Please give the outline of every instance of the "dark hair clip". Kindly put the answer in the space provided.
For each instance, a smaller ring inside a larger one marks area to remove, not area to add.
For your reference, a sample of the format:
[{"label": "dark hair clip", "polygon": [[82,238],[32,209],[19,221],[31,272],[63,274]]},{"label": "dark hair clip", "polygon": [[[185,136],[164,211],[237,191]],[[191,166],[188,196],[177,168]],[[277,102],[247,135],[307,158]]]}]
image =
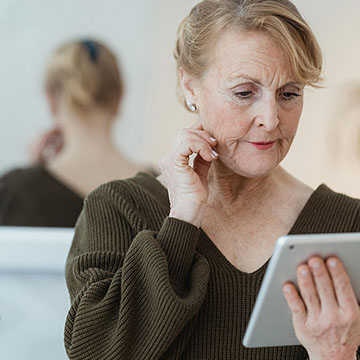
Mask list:
[{"label": "dark hair clip", "polygon": [[92,62],[96,62],[97,61],[98,53],[98,48],[95,42],[91,40],[82,40],[81,43],[84,47],[88,50],[90,58]]}]

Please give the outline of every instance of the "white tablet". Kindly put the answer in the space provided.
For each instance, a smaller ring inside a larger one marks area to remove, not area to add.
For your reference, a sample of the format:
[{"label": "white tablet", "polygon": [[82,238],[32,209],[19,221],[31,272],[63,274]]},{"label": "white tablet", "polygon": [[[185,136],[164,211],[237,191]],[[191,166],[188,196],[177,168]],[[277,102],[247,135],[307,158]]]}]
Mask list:
[{"label": "white tablet", "polygon": [[250,348],[255,347],[298,345],[299,343],[295,335],[292,324],[291,313],[282,291],[283,284],[290,281],[296,284],[296,270],[298,265],[305,262],[313,255],[318,255],[324,258],[335,255],[341,259],[347,271],[358,300],[360,300],[360,233],[342,233],[336,234],[292,235],[280,237],[277,241],[273,255],[269,262],[261,287],[243,339],[243,345]]}]

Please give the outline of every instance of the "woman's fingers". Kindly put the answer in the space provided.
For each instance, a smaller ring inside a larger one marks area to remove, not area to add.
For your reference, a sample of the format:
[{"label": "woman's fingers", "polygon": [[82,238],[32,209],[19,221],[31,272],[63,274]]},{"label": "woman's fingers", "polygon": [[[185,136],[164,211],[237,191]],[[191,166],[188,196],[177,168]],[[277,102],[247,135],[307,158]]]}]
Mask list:
[{"label": "woman's fingers", "polygon": [[210,162],[218,156],[215,152],[210,145],[201,141],[193,140],[188,142],[183,143],[174,159],[177,164],[181,166],[188,165],[189,156],[195,153],[199,156],[206,161]]},{"label": "woman's fingers", "polygon": [[358,303],[349,278],[340,260],[335,257],[331,257],[325,262],[319,257],[311,257],[307,264],[300,265],[297,270],[297,277],[300,293],[307,309],[308,315],[315,315],[319,314],[321,310],[336,309],[338,305],[345,310],[351,308],[358,308]]},{"label": "woman's fingers", "polygon": [[297,277],[299,289],[299,294],[293,284],[287,284],[282,288],[292,314],[295,333],[300,342],[307,350],[310,356],[320,356],[319,348],[322,352],[320,358],[327,358],[325,354],[339,354],[339,358],[349,359],[354,357],[356,349],[360,343],[360,311],[348,276],[340,260],[333,256],[329,258],[326,262],[318,256],[314,256],[305,264],[300,265],[297,270]]},{"label": "woman's fingers", "polygon": [[298,267],[297,272],[297,278],[299,289],[302,299],[303,299],[308,313],[312,315],[317,315],[320,311],[320,303],[316,287],[309,267],[306,263]]},{"label": "woman's fingers", "polygon": [[213,147],[214,146],[217,144],[217,141],[211,134],[204,130],[202,125],[200,121],[198,121],[195,123],[187,129],[184,130],[185,132],[188,131],[195,133],[201,137],[206,141],[209,141],[210,139],[210,143]]},{"label": "woman's fingers", "polygon": [[303,301],[299,295],[297,290],[293,284],[289,283],[288,283],[284,285],[283,290],[284,295],[287,301],[289,307],[291,311],[294,323],[301,324],[305,323],[307,317],[306,310],[305,306]]},{"label": "woman's fingers", "polygon": [[184,130],[184,132],[188,132],[190,133],[198,136],[208,143],[212,146],[216,146],[217,144],[217,140],[207,132],[203,130],[195,129],[191,129],[193,130]]},{"label": "woman's fingers", "polygon": [[183,130],[178,137],[175,147],[173,149],[174,155],[174,159],[178,165],[182,166],[187,165],[189,160],[189,156],[195,153],[199,155],[206,161],[210,162],[218,157],[217,153],[213,147],[216,143],[216,141],[211,139],[211,136],[203,131],[197,130]]},{"label": "woman's fingers", "polygon": [[214,148],[218,142],[207,132],[203,128],[200,122],[196,122],[191,128],[182,130],[177,137],[170,150],[159,160],[158,165],[167,188],[171,207],[169,216],[191,223],[200,228],[205,208],[206,208],[208,196],[208,182],[207,175],[212,162],[218,158],[218,154]]},{"label": "woman's fingers", "polygon": [[[180,132],[169,152],[158,162],[159,169],[165,177],[174,177],[173,171],[184,171],[183,175],[187,174],[192,176],[188,179],[190,184],[196,182],[195,176],[197,172],[201,177],[202,182],[206,181],[205,177],[212,161],[217,159],[219,156],[215,149],[217,142],[210,134],[203,129],[201,123],[197,122],[189,129],[185,129]],[[191,157],[193,154],[196,161],[192,164]],[[191,168],[196,173],[191,173]]]},{"label": "woman's fingers", "polygon": [[326,309],[327,308],[331,309],[337,307],[337,303],[336,299],[333,285],[332,280],[325,264],[322,258],[318,257],[312,257],[308,262],[312,272],[313,277],[316,287],[320,301],[321,307]]},{"label": "woman's fingers", "polygon": [[[204,184],[207,184],[207,180],[208,172],[210,168],[210,163],[202,158],[201,156],[196,155],[194,159],[193,165],[193,169],[199,176],[201,180]],[[215,155],[210,155],[213,156]]]},{"label": "woman's fingers", "polygon": [[340,307],[345,310],[351,308],[358,308],[358,304],[349,278],[341,262],[338,258],[334,257],[330,257],[326,262],[327,267],[331,275],[332,281],[334,286],[334,290],[336,295],[337,301]]},{"label": "woman's fingers", "polygon": [[41,134],[34,143],[29,146],[30,152],[31,160],[35,162],[46,163],[57,155],[61,151],[63,144],[63,135],[60,129],[56,127]]}]

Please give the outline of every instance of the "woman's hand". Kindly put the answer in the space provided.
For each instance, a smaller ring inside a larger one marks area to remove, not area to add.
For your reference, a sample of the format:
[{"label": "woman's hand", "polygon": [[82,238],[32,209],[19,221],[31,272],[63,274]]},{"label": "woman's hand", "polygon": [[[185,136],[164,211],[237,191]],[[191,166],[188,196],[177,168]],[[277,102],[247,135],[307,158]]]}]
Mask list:
[{"label": "woman's hand", "polygon": [[[216,146],[216,140],[208,133],[204,131],[200,123],[197,123],[188,129],[183,129],[176,139],[174,144],[165,156],[159,161],[158,165],[168,190],[171,207],[170,216],[186,221],[200,227],[203,214],[207,203],[208,193],[208,181],[207,176],[212,161],[216,160],[218,156],[213,147]],[[190,166],[190,155],[196,154],[194,160],[193,167]]]},{"label": "woman's hand", "polygon": [[49,162],[55,158],[59,153],[62,149],[63,145],[63,138],[61,130],[57,127],[53,127],[53,128],[39,135],[37,139],[30,145],[29,150],[31,161],[37,163],[45,164]]},{"label": "woman's hand", "polygon": [[297,277],[300,295],[293,284],[285,284],[283,290],[291,312],[296,335],[301,344],[306,348],[311,360],[356,360],[356,349],[360,344],[360,315],[359,306],[348,276],[340,260],[335,257],[331,257],[324,262],[320,257],[312,257],[307,264],[300,265],[297,271]]}]

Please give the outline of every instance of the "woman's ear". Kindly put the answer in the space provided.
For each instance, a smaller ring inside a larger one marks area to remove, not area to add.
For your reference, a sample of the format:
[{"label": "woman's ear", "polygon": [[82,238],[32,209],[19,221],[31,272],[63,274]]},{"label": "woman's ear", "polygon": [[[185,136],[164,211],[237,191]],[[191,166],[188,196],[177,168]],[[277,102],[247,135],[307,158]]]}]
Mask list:
[{"label": "woman's ear", "polygon": [[179,70],[179,77],[185,100],[187,104],[197,104],[197,83],[196,79],[186,73],[182,67],[180,67]]}]

